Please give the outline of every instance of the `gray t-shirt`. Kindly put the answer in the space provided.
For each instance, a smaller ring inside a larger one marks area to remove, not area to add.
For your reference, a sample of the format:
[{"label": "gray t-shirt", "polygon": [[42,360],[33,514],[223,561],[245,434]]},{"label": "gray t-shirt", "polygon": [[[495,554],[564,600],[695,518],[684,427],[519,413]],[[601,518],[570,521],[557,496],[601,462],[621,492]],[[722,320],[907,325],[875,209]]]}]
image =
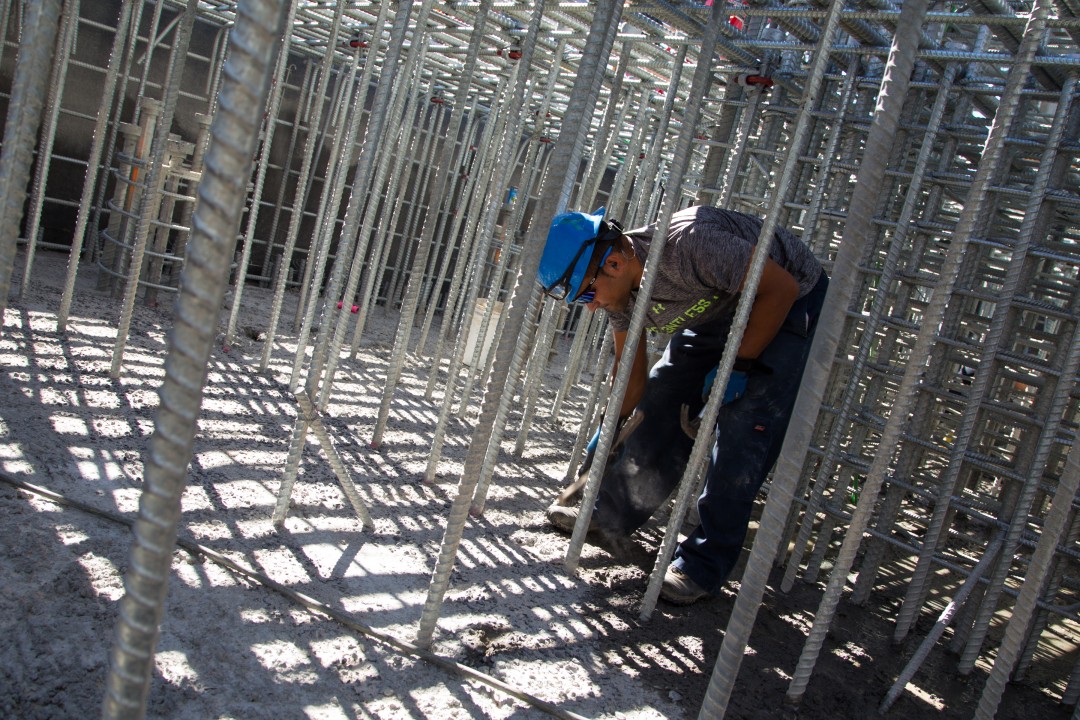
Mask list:
[{"label": "gray t-shirt", "polygon": [[[672,216],[662,258],[647,271],[657,273],[646,315],[646,326],[668,334],[734,313],[737,305],[740,287],[747,271],[762,224],[761,219],[741,213],[707,206],[696,206],[679,211]],[[769,251],[770,257],[791,274],[799,284],[799,298],[808,293],[821,276],[822,266],[802,240],[786,229],[776,229]],[[655,225],[625,232],[631,240],[637,257],[645,264],[655,230]],[[629,328],[630,318],[639,295],[635,290],[625,312],[608,314],[614,331],[624,332]]]}]

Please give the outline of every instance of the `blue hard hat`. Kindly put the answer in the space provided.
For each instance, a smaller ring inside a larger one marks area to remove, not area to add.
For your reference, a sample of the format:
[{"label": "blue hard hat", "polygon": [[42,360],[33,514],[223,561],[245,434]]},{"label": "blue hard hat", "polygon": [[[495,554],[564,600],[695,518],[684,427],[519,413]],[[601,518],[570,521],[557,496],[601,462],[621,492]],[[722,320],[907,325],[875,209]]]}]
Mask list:
[{"label": "blue hard hat", "polygon": [[605,225],[603,218],[606,208],[600,208],[591,214],[580,212],[569,212],[558,215],[552,220],[538,272],[538,279],[547,294],[558,299],[564,299],[569,305],[577,297],[592,257],[594,245]]}]

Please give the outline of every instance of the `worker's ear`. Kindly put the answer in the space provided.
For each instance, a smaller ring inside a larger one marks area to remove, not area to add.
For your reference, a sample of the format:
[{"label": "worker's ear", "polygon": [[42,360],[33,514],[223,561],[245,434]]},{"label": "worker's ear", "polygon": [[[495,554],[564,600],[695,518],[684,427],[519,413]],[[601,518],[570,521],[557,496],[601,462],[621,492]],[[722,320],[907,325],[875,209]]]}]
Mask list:
[{"label": "worker's ear", "polygon": [[613,251],[609,255],[605,262],[605,264],[612,273],[617,274],[627,267],[633,255],[627,239],[623,236],[616,245]]}]

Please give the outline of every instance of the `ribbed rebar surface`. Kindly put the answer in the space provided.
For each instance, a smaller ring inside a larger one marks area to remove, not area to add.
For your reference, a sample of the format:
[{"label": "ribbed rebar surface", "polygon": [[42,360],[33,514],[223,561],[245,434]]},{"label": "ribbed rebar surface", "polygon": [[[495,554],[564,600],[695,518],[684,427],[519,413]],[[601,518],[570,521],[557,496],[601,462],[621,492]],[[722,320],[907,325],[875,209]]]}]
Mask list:
[{"label": "ribbed rebar surface", "polygon": [[51,64],[60,16],[60,0],[44,0],[29,5],[25,14],[0,157],[0,318],[6,309],[20,223],[23,216],[23,206],[27,193],[26,186],[30,175],[35,139],[41,121],[40,114],[44,102],[49,68]]},{"label": "ribbed rebar surface", "polygon": [[177,530],[181,495],[192,448],[212,344],[227,280],[227,274],[245,197],[246,178],[250,175],[260,116],[267,97],[274,52],[282,30],[286,4],[278,0],[250,0],[239,5],[236,24],[230,35],[231,50],[206,160],[206,172],[199,189],[199,204],[194,216],[189,258],[177,311],[177,323],[170,337],[158,412],[147,458],[129,570],[125,574],[125,593],[121,601],[102,714],[104,718],[143,718]]}]

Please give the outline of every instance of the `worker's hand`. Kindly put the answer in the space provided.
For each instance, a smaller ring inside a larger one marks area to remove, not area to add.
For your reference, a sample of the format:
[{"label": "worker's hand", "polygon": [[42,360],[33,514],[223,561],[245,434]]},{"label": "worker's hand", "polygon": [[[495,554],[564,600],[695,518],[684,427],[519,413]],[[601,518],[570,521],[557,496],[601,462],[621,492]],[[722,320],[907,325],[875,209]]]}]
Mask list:
[{"label": "worker's hand", "polygon": [[[745,395],[748,382],[751,372],[771,373],[771,369],[756,360],[736,359],[727,383],[721,405],[727,405],[739,399]],[[705,377],[702,396],[703,400],[707,401],[709,393],[715,380],[718,366],[712,369]]]},{"label": "worker's hand", "polygon": [[731,373],[727,384],[722,402],[722,405],[727,405],[741,398],[745,394],[748,380],[748,374],[743,371],[733,369]]},{"label": "worker's hand", "polygon": [[586,447],[586,452],[591,454],[595,452],[595,450],[598,445],[602,424],[602,416],[600,421],[594,434]]}]

